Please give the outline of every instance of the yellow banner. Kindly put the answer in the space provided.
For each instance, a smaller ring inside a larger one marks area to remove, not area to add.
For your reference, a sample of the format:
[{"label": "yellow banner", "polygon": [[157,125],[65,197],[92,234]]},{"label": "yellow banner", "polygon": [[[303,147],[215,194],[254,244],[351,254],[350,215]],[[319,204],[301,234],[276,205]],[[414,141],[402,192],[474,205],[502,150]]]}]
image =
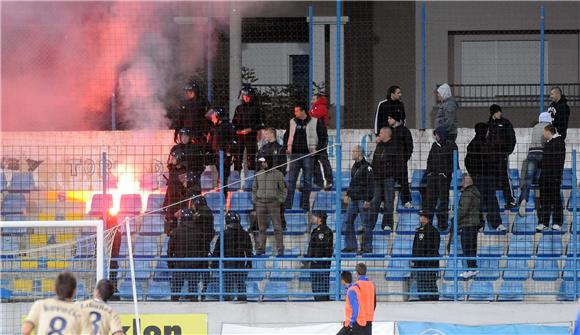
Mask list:
[{"label": "yellow banner", "polygon": [[[142,335],[207,335],[207,314],[140,314],[140,327]],[[126,335],[137,335],[136,322],[133,314],[122,314],[120,316],[124,331]]]}]

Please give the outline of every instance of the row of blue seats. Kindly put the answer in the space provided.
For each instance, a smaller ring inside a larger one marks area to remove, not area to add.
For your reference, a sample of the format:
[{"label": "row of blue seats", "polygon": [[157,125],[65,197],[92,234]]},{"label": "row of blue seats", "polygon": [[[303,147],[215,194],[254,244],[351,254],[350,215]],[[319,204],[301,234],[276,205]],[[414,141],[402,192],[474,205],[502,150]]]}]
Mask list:
[{"label": "row of blue seats", "polygon": [[8,191],[9,192],[22,192],[26,193],[35,190],[36,188],[32,172],[13,172],[9,183],[4,173],[5,172],[0,172],[0,192]]}]

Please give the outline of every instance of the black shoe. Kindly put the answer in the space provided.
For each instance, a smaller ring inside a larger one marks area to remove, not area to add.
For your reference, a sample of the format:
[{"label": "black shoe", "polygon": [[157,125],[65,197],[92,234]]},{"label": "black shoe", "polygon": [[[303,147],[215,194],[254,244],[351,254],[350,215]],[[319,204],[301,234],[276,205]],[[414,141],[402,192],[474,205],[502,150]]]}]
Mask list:
[{"label": "black shoe", "polygon": [[356,251],[356,249],[352,248],[345,248],[340,252],[345,253],[355,253]]},{"label": "black shoe", "polygon": [[511,202],[507,202],[504,207],[505,207],[505,209],[509,211],[510,210],[513,208],[514,208],[518,207],[517,203],[514,201],[509,201]]},{"label": "black shoe", "polygon": [[368,254],[372,253],[372,250],[370,249],[362,249],[358,252],[360,252],[360,254]]}]

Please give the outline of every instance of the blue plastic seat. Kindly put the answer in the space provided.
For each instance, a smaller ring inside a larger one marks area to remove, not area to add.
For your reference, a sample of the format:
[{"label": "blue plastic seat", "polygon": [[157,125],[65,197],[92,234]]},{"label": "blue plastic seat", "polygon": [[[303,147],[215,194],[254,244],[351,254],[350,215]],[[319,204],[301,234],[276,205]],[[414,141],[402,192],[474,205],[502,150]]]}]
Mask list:
[{"label": "blue plastic seat", "polygon": [[560,270],[558,264],[557,260],[543,259],[538,259],[535,261],[534,270],[532,276],[533,279],[537,281],[556,281],[559,277]]},{"label": "blue plastic seat", "polygon": [[1,244],[1,249],[2,253],[9,253],[18,251],[20,248],[19,244],[20,238],[17,236],[2,236],[1,239],[2,243]]},{"label": "blue plastic seat", "polygon": [[212,189],[213,187],[213,176],[212,171],[204,171],[201,176],[201,187],[203,191],[207,191]]},{"label": "blue plastic seat", "polygon": [[12,176],[11,182],[9,186],[9,192],[22,192],[26,193],[35,190],[35,185],[33,177],[32,172],[14,172]]},{"label": "blue plastic seat", "polygon": [[405,208],[404,205],[406,205],[402,202],[400,197],[399,196],[397,207],[396,209],[398,213],[418,213],[419,211],[422,207],[422,202],[421,195],[419,191],[411,191],[411,201],[414,207],[410,208]]},{"label": "blue plastic seat", "polygon": [[499,279],[500,275],[499,263],[499,259],[491,259],[477,258],[477,264],[479,273],[476,278],[476,280],[495,280]]},{"label": "blue plastic seat", "polygon": [[308,215],[305,213],[285,213],[285,217],[287,225],[287,232],[302,234],[305,232],[307,225],[308,219]]},{"label": "blue plastic seat", "polygon": [[168,264],[166,260],[161,259],[157,259],[155,271],[153,280],[156,281],[164,281],[168,282],[171,280],[172,274],[172,273],[168,271]]},{"label": "blue plastic seat", "polygon": [[294,194],[292,205],[292,210],[297,210],[302,211],[301,206],[301,191],[296,190]]},{"label": "blue plastic seat", "polygon": [[426,187],[426,185],[422,184],[423,178],[425,171],[424,169],[419,169],[417,170],[413,170],[411,181],[411,189],[415,190],[419,190],[422,187]]},{"label": "blue plastic seat", "polygon": [[[568,259],[565,261],[563,274],[562,279],[567,280],[573,281],[574,279],[574,262],[572,259]],[[580,260],[576,260],[576,273],[577,277],[580,277]]]},{"label": "blue plastic seat", "polygon": [[164,194],[150,194],[147,199],[146,210],[146,212],[152,212],[160,209],[163,205],[164,200],[165,196]]},{"label": "blue plastic seat", "polygon": [[122,194],[120,200],[119,214],[124,215],[135,215],[140,213],[142,209],[142,204],[141,195],[137,194]]},{"label": "blue plastic seat", "polygon": [[26,199],[24,194],[14,193],[7,193],[2,200],[2,206],[1,211],[2,215],[16,215],[20,214],[21,215],[25,213],[26,207]]},{"label": "blue plastic seat", "polygon": [[212,211],[212,212],[217,213],[219,213],[221,209],[221,196],[219,192],[210,192],[205,194],[204,195],[204,196],[208,205]]},{"label": "blue plastic seat", "polygon": [[518,169],[509,169],[508,171],[508,175],[510,179],[512,187],[512,188],[516,189],[520,187],[520,177]]},{"label": "blue plastic seat", "polygon": [[411,273],[411,269],[409,263],[409,261],[405,260],[391,260],[388,264],[385,274],[385,281],[398,281],[409,280]]},{"label": "blue plastic seat", "polygon": [[515,234],[526,234],[531,235],[535,234],[535,228],[538,223],[538,216],[534,213],[530,213],[523,217],[516,215],[515,218],[514,223],[511,231]]},{"label": "blue plastic seat", "polygon": [[401,232],[415,233],[416,229],[420,226],[418,215],[414,213],[401,213],[399,216],[399,220],[397,224],[396,230],[398,233]]},{"label": "blue plastic seat", "polygon": [[574,206],[579,213],[580,211],[580,192],[578,189],[576,192],[576,204],[574,204],[574,199],[572,191],[571,193],[566,207],[569,212],[573,212],[574,208]]},{"label": "blue plastic seat", "polygon": [[562,178],[561,189],[572,189],[573,185],[573,172],[571,168],[564,168]]},{"label": "blue plastic seat", "polygon": [[[132,300],[133,297],[131,281],[129,280],[124,280],[118,285],[119,297],[123,300]],[[141,282],[136,282],[136,286],[137,296],[140,300],[143,296],[143,283]]]},{"label": "blue plastic seat", "polygon": [[158,257],[158,244],[156,236],[142,235],[137,235],[135,240],[134,255],[136,257],[145,258]]},{"label": "blue plastic seat", "polygon": [[238,171],[231,171],[229,176],[227,180],[228,189],[233,191],[235,190],[239,190],[241,187],[240,178],[241,180],[240,175]]},{"label": "blue plastic seat", "polygon": [[93,239],[89,237],[78,237],[76,240],[75,258],[91,258],[96,257],[96,244],[95,244]]},{"label": "blue plastic seat", "polygon": [[245,175],[245,178],[243,188],[244,191],[251,192],[255,173],[253,170],[248,170]]},{"label": "blue plastic seat", "polygon": [[140,230],[140,235],[151,235],[156,236],[161,235],[164,231],[164,217],[160,214],[151,214],[149,215],[144,215],[142,223]]},{"label": "blue plastic seat", "polygon": [[289,292],[288,287],[288,282],[280,282],[270,281],[266,283],[264,290],[264,299],[272,301],[288,301],[288,296]]},{"label": "blue plastic seat", "polygon": [[251,301],[255,301],[259,299],[261,294],[261,292],[258,285],[258,282],[252,281],[247,281],[246,284],[246,295],[247,299]]},{"label": "blue plastic seat", "polygon": [[559,234],[542,234],[538,244],[537,256],[541,257],[557,257],[562,256],[562,236]]},{"label": "blue plastic seat", "polygon": [[574,290],[574,281],[562,281],[557,299],[559,301],[576,301],[576,300],[580,295],[580,281],[577,282],[576,290]]},{"label": "blue plastic seat", "polygon": [[[171,289],[169,281],[159,281],[149,280],[148,284],[147,295],[147,300],[166,300],[170,299],[171,295]],[[208,286],[208,292],[209,290],[209,284]]]},{"label": "blue plastic seat", "polygon": [[249,213],[253,208],[252,196],[251,192],[245,192],[242,191],[238,192],[232,192],[230,204],[230,210],[243,213]]},{"label": "blue plastic seat", "polygon": [[532,256],[534,252],[533,236],[529,235],[512,235],[508,245],[508,256]]},{"label": "blue plastic seat", "polygon": [[269,279],[272,281],[290,281],[294,279],[295,272],[285,271],[286,270],[282,267],[282,263],[279,261],[274,261],[271,269]]},{"label": "blue plastic seat", "polygon": [[266,261],[264,258],[264,261],[253,261],[252,264],[252,269],[248,271],[248,275],[247,280],[250,281],[261,281],[265,279],[266,277]]},{"label": "blue plastic seat", "polygon": [[465,278],[458,276],[463,272],[468,270],[466,260],[455,259],[449,258],[447,261],[446,269],[443,274],[443,278],[447,281],[454,281],[456,276],[458,281],[462,281],[466,279]]},{"label": "blue plastic seat", "polygon": [[94,194],[91,201],[91,205],[90,210],[88,214],[92,216],[102,216],[103,212],[108,212],[113,206],[113,199],[111,194]]},{"label": "blue plastic seat", "polygon": [[465,291],[463,282],[458,282],[456,287],[454,282],[443,282],[439,287],[440,296],[440,300],[447,301],[454,300],[455,298],[460,301],[465,299]]},{"label": "blue plastic seat", "polygon": [[388,240],[389,235],[382,232],[374,232],[373,235],[372,247],[372,251],[368,253],[363,253],[363,257],[385,257],[388,249],[388,244],[389,238]]},{"label": "blue plastic seat", "polygon": [[334,212],[336,211],[336,191],[330,191],[326,192],[322,191],[316,193],[314,204],[313,211]]},{"label": "blue plastic seat", "polygon": [[468,293],[468,300],[473,301],[494,301],[494,294],[493,281],[480,281],[479,280],[471,282]]},{"label": "blue plastic seat", "polygon": [[504,281],[520,281],[527,280],[529,276],[529,269],[527,260],[515,259],[507,259],[506,266],[504,270],[503,277]]},{"label": "blue plastic seat", "polygon": [[412,235],[405,235],[397,234],[393,242],[393,246],[391,254],[392,257],[410,257],[412,254],[412,248],[414,236]]},{"label": "blue plastic seat", "polygon": [[523,301],[524,297],[524,292],[523,281],[503,281],[499,289],[498,294],[498,301]]},{"label": "blue plastic seat", "polygon": [[5,175],[3,171],[0,171],[0,192],[3,192],[7,190],[7,180]]}]

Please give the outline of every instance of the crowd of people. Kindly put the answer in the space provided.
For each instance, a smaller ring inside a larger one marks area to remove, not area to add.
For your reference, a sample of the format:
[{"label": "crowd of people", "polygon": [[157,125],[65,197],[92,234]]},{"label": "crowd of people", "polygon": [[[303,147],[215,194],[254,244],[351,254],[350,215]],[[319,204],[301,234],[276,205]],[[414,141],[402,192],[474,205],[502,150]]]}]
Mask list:
[{"label": "crowd of people", "polygon": [[[284,256],[283,232],[286,228],[284,211],[293,207],[298,178],[302,175],[299,207],[310,214],[313,229],[307,257],[332,257],[334,250],[334,237],[323,212],[310,212],[310,196],[314,183],[326,191],[332,188],[332,172],[327,150],[328,101],[322,93],[315,95],[310,109],[297,103],[283,137],[279,140],[275,129],[267,127],[254,88],[245,85],[240,92],[241,104],[236,108],[231,123],[228,114],[222,107],[211,107],[200,95],[199,86],[190,82],[184,87],[185,97],[173,125],[176,144],[171,150],[168,162],[169,169],[165,231],[170,237],[170,257],[204,257],[211,254],[210,245],[214,235],[212,215],[201,193],[201,174],[207,166],[218,164],[220,150],[224,153],[224,176],[226,181],[231,171],[254,170],[252,196],[255,222],[252,226],[252,236],[242,229],[239,213],[227,213],[225,257],[263,255],[266,251],[267,230],[271,222],[274,232],[274,256]],[[547,229],[560,230],[562,226],[562,206],[560,191],[564,162],[566,137],[570,110],[560,88],[555,87],[550,90],[551,103],[547,111],[541,114],[533,128],[528,155],[523,165],[520,197],[516,198],[508,175],[509,157],[516,147],[517,139],[512,123],[505,117],[501,106],[493,103],[489,108],[489,119],[475,125],[475,137],[469,142],[464,160],[467,173],[464,177],[458,212],[459,232],[464,256],[476,257],[478,233],[486,222],[500,233],[506,231],[507,222],[502,222],[496,190],[503,191],[506,210],[518,208],[519,215],[526,215],[531,185],[539,180],[540,197],[536,203],[539,223],[536,229],[540,232]],[[400,86],[390,86],[387,92],[387,99],[378,103],[374,125],[376,144],[370,163],[362,147],[357,144],[352,150],[351,180],[344,198],[346,213],[344,225],[345,245],[342,252],[373,253],[373,231],[380,215],[382,231],[394,230],[394,204],[396,191],[406,210],[414,207],[409,186],[408,165],[414,150],[412,134],[406,125],[406,115]],[[458,104],[448,84],[442,84],[435,90],[439,107],[436,114],[432,143],[420,189],[422,203],[413,251],[413,257],[439,257],[439,235],[434,232],[449,231],[449,199],[454,157],[457,147]],[[195,290],[200,282],[207,287],[208,273],[201,270],[196,272],[175,273],[172,288],[174,293],[179,291],[185,280],[190,280],[189,288]],[[436,292],[435,272],[421,271],[418,278],[420,292]],[[313,291],[317,293],[328,292],[328,273],[313,275]],[[468,279],[477,275],[475,260],[470,260],[463,276]],[[330,269],[328,260],[304,263],[315,269]],[[362,239],[359,247],[355,232],[355,221],[359,215],[362,226]],[[244,299],[245,287],[227,284],[226,292],[242,291],[237,299]],[[414,267],[438,267],[437,261],[415,261]],[[173,267],[197,268],[199,262],[177,263]],[[243,279],[244,273],[230,273],[228,281],[235,282]],[[195,235],[196,245],[184,237],[186,230]],[[248,263],[231,262],[234,269],[252,265]],[[323,300],[329,298],[323,295],[316,298]],[[223,192],[227,196],[228,188],[224,187]],[[424,299],[436,298],[427,294]]]}]

